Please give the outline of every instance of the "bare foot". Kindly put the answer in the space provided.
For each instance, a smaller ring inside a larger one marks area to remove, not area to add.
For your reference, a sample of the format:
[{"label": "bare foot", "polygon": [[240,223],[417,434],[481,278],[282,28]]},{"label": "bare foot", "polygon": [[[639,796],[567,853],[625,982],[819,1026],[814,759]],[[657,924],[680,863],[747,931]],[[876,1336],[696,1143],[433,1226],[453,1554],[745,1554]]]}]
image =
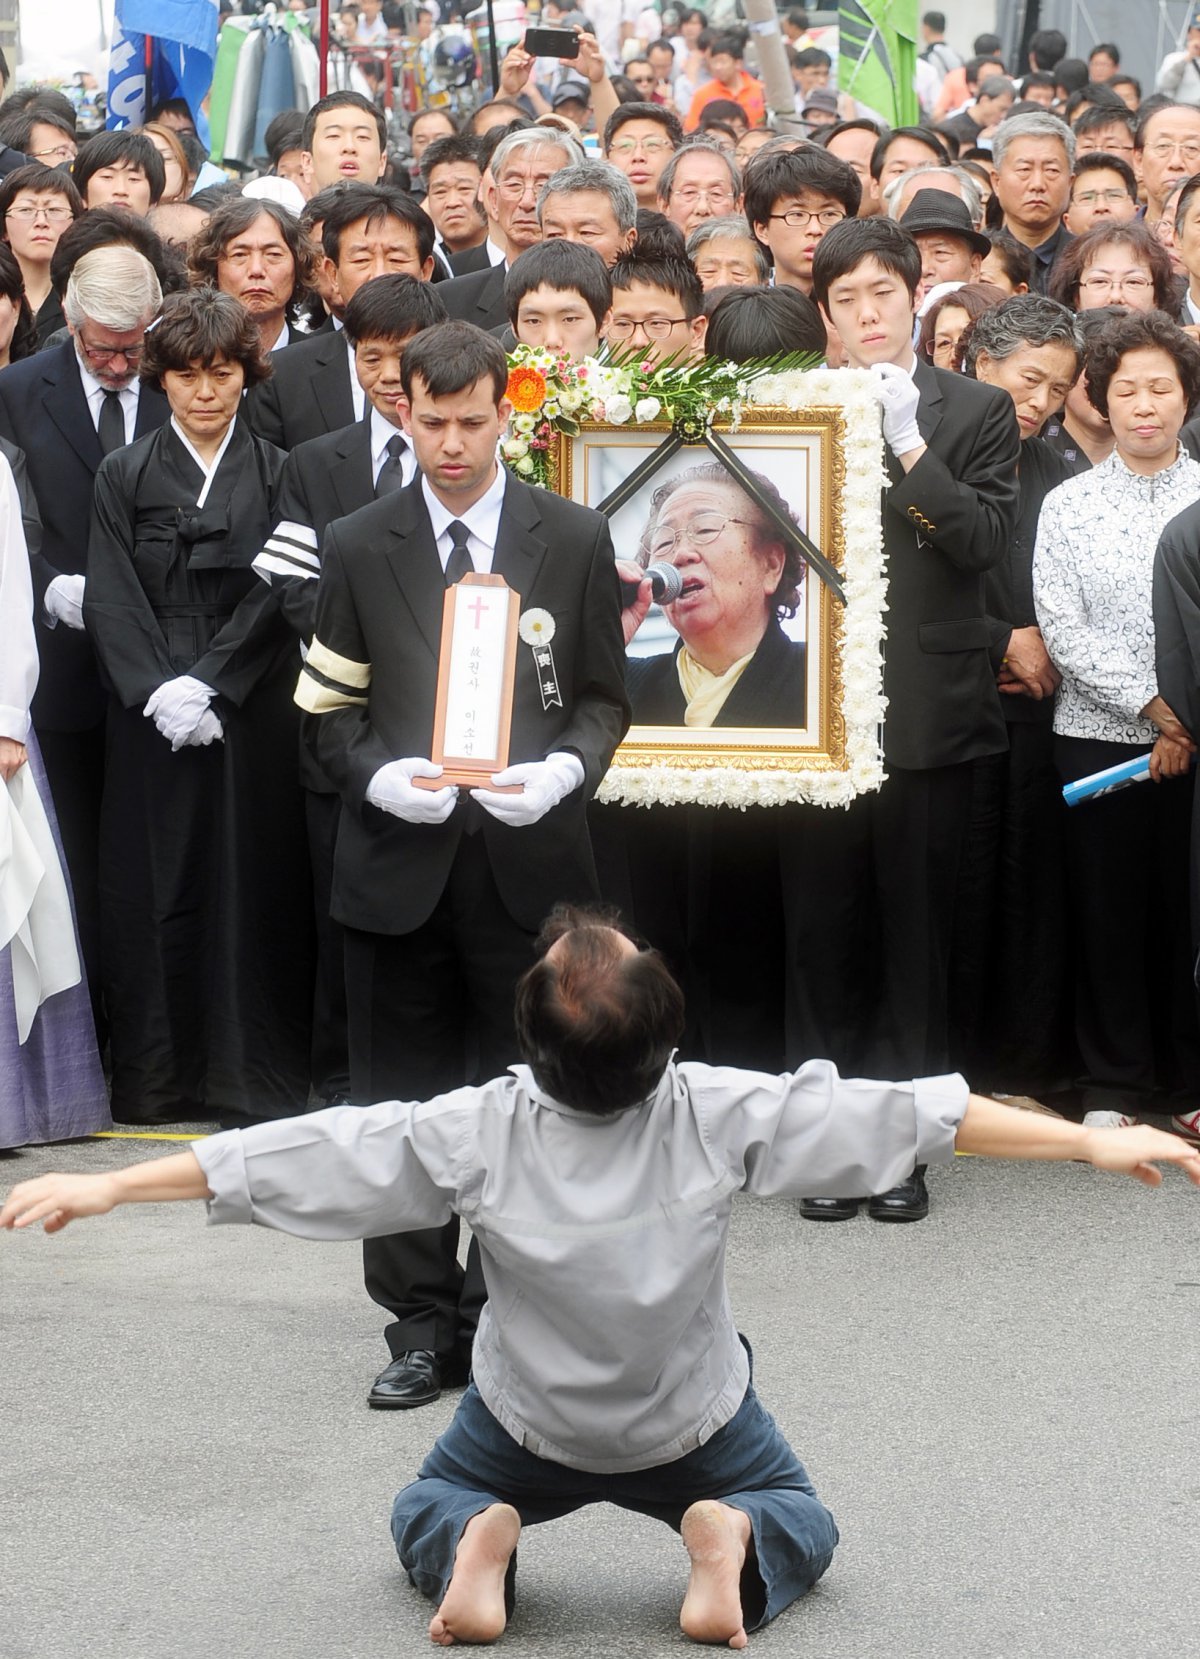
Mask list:
[{"label": "bare foot", "polygon": [[465,1527],[456,1549],[454,1570],[444,1598],[428,1627],[432,1642],[446,1647],[457,1642],[478,1644],[496,1641],[506,1626],[504,1589],[507,1567],[518,1542],[521,1524],[517,1509],[499,1502],[476,1514]]},{"label": "bare foot", "polygon": [[706,1643],[722,1643],[739,1650],[747,1645],[740,1595],[740,1579],[751,1537],[750,1518],[742,1511],[713,1499],[695,1503],[684,1513],[680,1531],[691,1561],[691,1574],[680,1616],[681,1629],[693,1640]]}]

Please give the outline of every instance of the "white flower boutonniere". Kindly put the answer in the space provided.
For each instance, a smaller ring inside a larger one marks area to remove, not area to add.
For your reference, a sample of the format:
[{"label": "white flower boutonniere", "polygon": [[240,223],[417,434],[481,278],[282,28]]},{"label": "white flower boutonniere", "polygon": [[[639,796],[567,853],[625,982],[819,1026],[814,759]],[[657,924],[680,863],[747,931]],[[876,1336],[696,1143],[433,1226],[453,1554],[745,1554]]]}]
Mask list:
[{"label": "white flower boutonniere", "polygon": [[553,616],[547,611],[541,608],[531,608],[520,615],[518,627],[519,638],[525,643],[531,646],[549,646],[555,636],[556,626]]}]

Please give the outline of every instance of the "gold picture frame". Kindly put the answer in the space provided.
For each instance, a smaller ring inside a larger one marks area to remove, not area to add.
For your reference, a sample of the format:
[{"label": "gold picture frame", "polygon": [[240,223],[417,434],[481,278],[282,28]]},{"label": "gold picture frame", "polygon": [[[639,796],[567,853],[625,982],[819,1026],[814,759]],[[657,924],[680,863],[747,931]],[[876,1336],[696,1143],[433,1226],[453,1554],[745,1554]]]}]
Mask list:
[{"label": "gold picture frame", "polygon": [[[787,403],[746,403],[733,419],[715,420],[711,428],[745,467],[774,486],[796,522],[841,579],[844,601],[809,563],[802,582],[800,611],[780,626],[803,650],[805,726],[715,724],[701,729],[638,718],[638,689],[647,675],[634,665],[629,679],[635,719],[601,787],[599,799],[628,804],[691,802],[720,805],[781,804],[799,799],[840,805],[883,780],[879,742],[884,598],[880,501],[884,477],[877,400],[864,375],[846,371],[777,375],[756,389],[760,395],[786,393]],[[567,498],[596,508],[671,436],[671,425],[661,420],[647,424],[581,421],[578,436],[558,436],[549,458],[550,485]],[[654,491],[677,475],[721,461],[701,438],[686,442],[630,500],[609,515],[617,557],[634,559]],[[663,613],[642,655],[675,654],[681,639]],[[655,681],[676,677],[664,664]]]}]

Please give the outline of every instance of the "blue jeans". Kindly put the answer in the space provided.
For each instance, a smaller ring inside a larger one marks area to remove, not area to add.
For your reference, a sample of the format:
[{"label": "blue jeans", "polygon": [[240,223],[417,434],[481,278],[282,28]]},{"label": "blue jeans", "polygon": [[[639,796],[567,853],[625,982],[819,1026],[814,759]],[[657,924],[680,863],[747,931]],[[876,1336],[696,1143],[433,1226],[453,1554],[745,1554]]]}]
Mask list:
[{"label": "blue jeans", "polygon": [[[700,1499],[718,1499],[748,1514],[754,1538],[742,1580],[743,1617],[748,1631],[768,1622],[815,1584],[828,1567],[839,1535],[831,1515],[819,1501],[805,1471],[750,1385],[737,1413],[703,1445],[672,1463],[614,1474],[577,1470],[537,1456],[518,1444],[486,1408],[473,1383],[469,1385],[449,1426],[435,1444],[414,1482],[396,1496],[391,1529],[399,1556],[414,1585],[437,1604],[444,1598],[453,1570],[455,1551],[466,1524],[476,1514],[499,1501],[515,1507],[524,1526],[554,1519],[593,1502],[606,1502],[660,1519],[678,1532],[685,1509]],[[506,1585],[510,1614],[516,1555]]]}]

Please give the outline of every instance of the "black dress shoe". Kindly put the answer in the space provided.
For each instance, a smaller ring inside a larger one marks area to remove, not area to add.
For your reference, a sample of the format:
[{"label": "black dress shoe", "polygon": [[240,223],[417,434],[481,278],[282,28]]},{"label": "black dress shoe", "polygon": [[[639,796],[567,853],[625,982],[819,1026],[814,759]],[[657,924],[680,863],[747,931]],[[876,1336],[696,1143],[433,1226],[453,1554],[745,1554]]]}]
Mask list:
[{"label": "black dress shoe", "polygon": [[857,1216],[861,1200],[830,1197],[809,1197],[800,1199],[799,1208],[802,1218],[817,1221],[843,1221],[853,1219]]},{"label": "black dress shoe", "polygon": [[434,1402],[440,1397],[443,1387],[452,1387],[459,1379],[459,1368],[453,1360],[430,1350],[413,1350],[404,1352],[394,1358],[376,1378],[368,1395],[368,1406],[384,1409],[408,1409]]},{"label": "black dress shoe", "polygon": [[872,1197],[868,1204],[868,1214],[873,1220],[893,1222],[911,1222],[925,1219],[929,1210],[929,1198],[924,1179],[925,1166],[918,1165],[911,1176],[904,1182],[884,1193]]}]

